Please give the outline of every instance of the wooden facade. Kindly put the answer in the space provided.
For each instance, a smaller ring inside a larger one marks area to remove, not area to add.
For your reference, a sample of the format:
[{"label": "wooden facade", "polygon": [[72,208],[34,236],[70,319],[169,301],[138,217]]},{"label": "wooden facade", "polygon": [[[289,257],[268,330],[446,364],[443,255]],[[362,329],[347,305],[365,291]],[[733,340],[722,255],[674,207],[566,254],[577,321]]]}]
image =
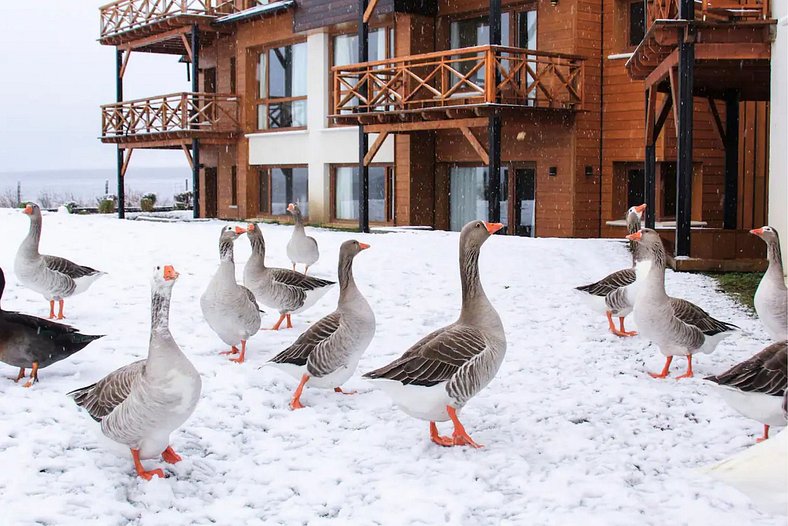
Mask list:
[{"label": "wooden facade", "polygon": [[[384,204],[394,210],[381,215],[382,223],[451,228],[453,214],[460,214],[451,186],[472,176],[490,183],[485,171],[492,153],[488,128],[492,116],[501,120],[500,159],[503,174],[500,214],[513,234],[570,237],[622,236],[620,221],[633,199],[644,199],[647,128],[647,86],[654,86],[651,105],[659,111],[661,132],[654,141],[656,184],[653,214],[657,222],[675,221],[678,111],[670,105],[672,73],[653,81],[654,70],[675,67],[675,48],[687,24],[678,19],[677,0],[502,0],[503,41],[498,45],[466,41],[468,34],[483,34],[489,3],[481,0],[379,0],[371,13],[370,28],[386,32],[386,55],[365,63],[333,64],[336,35],[356,33],[358,0],[285,0],[261,6],[249,1],[190,0],[185,11],[180,1],[122,0],[102,8],[101,42],[125,52],[120,76],[132,51],[175,53],[200,66],[192,93],[104,105],[102,140],[122,148],[179,147],[191,152],[198,143],[200,214],[234,219],[276,217],[272,192],[281,192],[273,173],[292,187],[294,174],[307,171],[313,223],[343,223],[337,208],[337,169],[348,161],[326,159],[326,173],[314,174],[315,162],[280,154],[281,161],[260,161],[259,146],[281,136],[285,150],[291,136],[295,150],[309,134],[331,137],[360,126],[374,136],[364,164],[387,167]],[[707,230],[699,239],[726,226],[726,129],[729,106],[718,98],[738,88],[738,126],[736,231],[764,224],[767,205],[768,95],[746,85],[763,78],[769,19],[761,0],[740,0],[741,16],[732,19],[720,2],[702,1],[696,9],[697,27],[705,37],[698,49],[694,117],[691,218]],[[287,80],[288,93],[273,100],[261,97],[261,53],[298,54],[308,47],[309,60],[321,59],[326,90],[320,97],[294,92],[298,80]],[[698,253],[712,259],[759,255],[760,246],[720,232],[715,243],[729,248]],[[268,123],[275,111],[284,112],[288,125],[278,129],[262,129],[261,112],[268,112]],[[381,163],[378,150],[394,138],[389,160]],[[733,49],[740,41],[750,44],[747,54]],[[525,213],[534,214],[530,225],[517,223]],[[331,185],[330,192],[316,192],[315,184]],[[195,50],[189,44],[193,33],[199,36]],[[148,4],[147,18],[141,20],[142,4]],[[463,34],[463,24],[478,24]],[[322,116],[314,117],[317,105],[324,109]],[[708,71],[719,70],[719,83]]]}]

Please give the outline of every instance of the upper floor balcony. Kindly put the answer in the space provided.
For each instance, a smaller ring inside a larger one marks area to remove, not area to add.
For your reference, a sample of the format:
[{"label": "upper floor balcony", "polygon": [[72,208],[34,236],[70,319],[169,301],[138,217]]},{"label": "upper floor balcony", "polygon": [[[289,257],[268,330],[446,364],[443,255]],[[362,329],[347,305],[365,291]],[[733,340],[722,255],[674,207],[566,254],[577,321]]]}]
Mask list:
[{"label": "upper floor balcony", "polygon": [[236,138],[240,130],[239,119],[239,97],[227,94],[183,92],[116,103],[101,106],[102,117],[101,140],[105,143],[136,145],[140,147],[175,147],[197,138],[206,143],[223,144],[231,142]]},{"label": "upper floor balcony", "polygon": [[477,116],[514,109],[520,112],[524,109],[573,112],[583,108],[583,59],[578,56],[491,45],[477,46],[333,67],[333,118],[337,123],[359,124],[418,121]]}]

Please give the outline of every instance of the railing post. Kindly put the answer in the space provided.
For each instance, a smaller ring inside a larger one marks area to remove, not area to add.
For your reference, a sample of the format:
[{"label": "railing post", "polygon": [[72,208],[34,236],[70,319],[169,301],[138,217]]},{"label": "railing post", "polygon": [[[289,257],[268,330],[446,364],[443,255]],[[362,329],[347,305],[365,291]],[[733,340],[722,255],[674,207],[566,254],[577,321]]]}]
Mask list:
[{"label": "railing post", "polygon": [[[494,108],[489,118],[488,130],[489,156],[489,191],[488,195],[489,217],[490,222],[500,222],[501,214],[500,206],[501,194],[500,174],[501,170],[501,119]],[[501,46],[501,0],[490,0],[489,26],[490,42],[486,76],[491,84],[486,89],[490,95],[489,102],[494,103],[498,102],[498,86],[500,77],[497,66],[496,46]]]},{"label": "railing post", "polygon": [[[364,161],[368,148],[368,136],[363,126],[359,121],[358,134],[358,158],[359,186],[359,228],[361,232],[369,233],[369,172],[368,167]],[[358,0],[358,59],[360,63],[368,62],[368,26],[364,19],[364,14],[368,6],[368,0]],[[367,105],[369,102],[369,81],[362,82],[358,92],[366,95]],[[361,106],[357,110],[362,111]]]},{"label": "railing post", "polygon": [[[687,32],[682,32],[678,53],[678,66],[679,80],[678,85],[679,121],[677,126],[678,134],[677,156],[676,215],[675,257],[689,257],[691,245],[692,177],[693,179],[693,138],[694,78],[694,43]],[[681,0],[679,16],[691,24],[694,20],[694,0]]]},{"label": "railing post", "polygon": [[[118,219],[125,219],[125,187],[123,166],[124,162],[122,150],[118,144],[116,154],[118,213]],[[119,107],[123,98],[123,80],[121,74],[123,63],[123,53],[120,49],[116,48],[116,101]],[[129,49],[128,53],[132,53]],[[122,106],[120,110],[122,113]]]},{"label": "railing post", "polygon": [[[198,100],[197,100],[199,89],[199,30],[196,24],[192,24],[191,31],[192,65],[192,93],[194,108],[192,108],[192,112],[196,111]],[[200,183],[199,179],[200,171],[200,141],[197,137],[192,140],[193,180],[193,218],[200,218]]]}]

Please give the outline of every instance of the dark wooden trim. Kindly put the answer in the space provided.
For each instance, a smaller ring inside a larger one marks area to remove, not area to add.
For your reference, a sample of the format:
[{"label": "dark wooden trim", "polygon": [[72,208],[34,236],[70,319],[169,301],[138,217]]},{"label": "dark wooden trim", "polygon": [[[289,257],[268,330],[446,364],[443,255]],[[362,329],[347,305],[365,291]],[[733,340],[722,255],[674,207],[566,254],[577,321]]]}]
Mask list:
[{"label": "dark wooden trim", "polygon": [[725,154],[724,179],[723,225],[725,229],[736,229],[738,221],[738,179],[739,157],[739,94],[735,91],[730,91],[725,99],[726,115],[726,129],[724,134]]},{"label": "dark wooden trim", "polygon": [[468,128],[488,126],[488,118],[484,117],[471,118],[448,120],[420,122],[411,122],[364,125],[366,132],[373,133],[385,131],[389,133],[406,133],[412,131],[422,131],[448,129],[458,129],[462,127],[470,127]]}]

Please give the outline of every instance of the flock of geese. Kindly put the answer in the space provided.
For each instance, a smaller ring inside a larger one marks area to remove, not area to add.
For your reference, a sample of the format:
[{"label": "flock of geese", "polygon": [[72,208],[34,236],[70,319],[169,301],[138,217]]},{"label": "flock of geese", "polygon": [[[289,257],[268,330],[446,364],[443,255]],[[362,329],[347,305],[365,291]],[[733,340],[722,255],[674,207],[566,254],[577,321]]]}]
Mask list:
[{"label": "flock of geese", "polygon": [[[472,439],[458,418],[462,407],[493,380],[503,360],[507,345],[502,320],[486,295],[480,277],[478,261],[482,245],[504,225],[473,220],[463,227],[459,239],[459,266],[461,281],[461,306],[458,320],[423,337],[392,363],[362,375],[385,391],[400,409],[414,418],[429,421],[430,439],[438,445],[482,447]],[[151,332],[148,357],[119,368],[94,384],[67,393],[97,421],[106,436],[130,448],[137,473],[147,480],[165,473],[160,469],[146,470],[140,460],[160,457],[169,464],[182,460],[170,445],[170,434],[188,420],[200,398],[201,380],[198,372],[174,340],[168,326],[171,291],[180,274],[170,265],[155,267],[151,282]],[[286,250],[293,269],[269,267],[265,263],[266,244],[259,224],[223,227],[219,237],[219,266],[199,300],[206,323],[230,349],[221,353],[241,364],[245,360],[248,341],[261,330],[261,305],[276,310],[280,317],[271,330],[292,326],[291,316],[312,307],[335,283],[305,274],[319,258],[318,242],[306,235],[299,208],[291,203],[287,209],[295,218],[295,229]],[[666,252],[656,231],[638,225],[645,205],[631,208],[626,216],[633,248],[633,267],[613,273],[595,283],[577,288],[587,297],[591,306],[606,315],[611,332],[622,337],[638,334],[624,329],[624,317],[633,313],[640,335],[656,344],[666,358],[665,368],[654,378],[667,378],[673,356],[687,357],[687,371],[677,378],[692,377],[692,355],[712,352],[720,341],[738,328],[713,318],[703,309],[683,299],[669,297],[665,290]],[[64,299],[84,291],[104,273],[58,257],[39,254],[42,218],[38,205],[28,204],[24,211],[30,217],[30,228],[16,255],[15,272],[21,284],[43,295],[50,302],[50,320],[0,309],[0,361],[19,368],[18,382],[31,370],[27,388],[38,380],[38,371],[73,354],[101,336],[86,335],[51,318],[63,319]],[[266,362],[299,381],[289,405],[292,410],[304,407],[301,400],[305,386],[347,393],[341,386],[351,378],[375,334],[375,314],[353,278],[354,259],[371,245],[348,239],[340,247],[338,261],[339,298],[336,309],[312,325],[287,348]],[[769,226],[751,231],[767,243],[769,266],[754,297],[757,314],[776,343],[724,373],[706,378],[719,385],[726,400],[739,412],[764,424],[764,440],[770,426],[785,425],[784,400],[788,395],[787,312],[788,292],[784,284],[777,232]],[[242,286],[235,277],[234,244],[245,233],[253,251],[244,269]],[[452,436],[440,436],[436,422],[453,422]],[[0,269],[0,299],[5,281]],[[296,264],[304,264],[304,273],[295,272]]]}]

